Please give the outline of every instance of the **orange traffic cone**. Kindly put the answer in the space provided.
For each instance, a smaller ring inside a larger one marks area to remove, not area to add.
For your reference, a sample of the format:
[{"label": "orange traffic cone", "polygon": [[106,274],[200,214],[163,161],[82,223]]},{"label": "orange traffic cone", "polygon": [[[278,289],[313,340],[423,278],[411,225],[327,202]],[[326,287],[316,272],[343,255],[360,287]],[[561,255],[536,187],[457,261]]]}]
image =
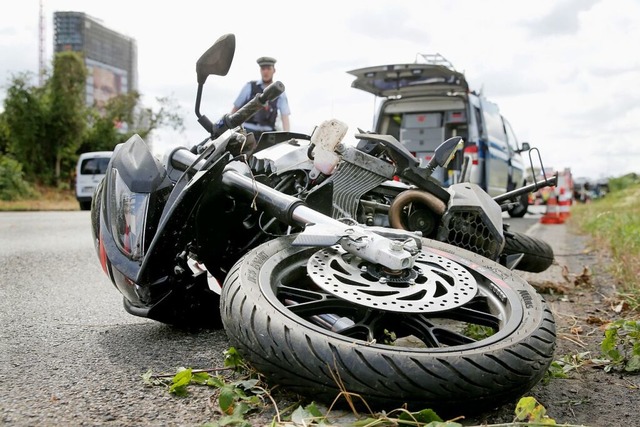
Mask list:
[{"label": "orange traffic cone", "polygon": [[560,190],[560,195],[558,199],[559,214],[561,218],[565,219],[570,216],[570,208],[571,200],[570,202],[571,195],[566,192],[563,186]]},{"label": "orange traffic cone", "polygon": [[540,223],[547,224],[560,224],[564,223],[564,218],[560,214],[555,188],[551,190],[547,203],[546,213],[540,218]]}]

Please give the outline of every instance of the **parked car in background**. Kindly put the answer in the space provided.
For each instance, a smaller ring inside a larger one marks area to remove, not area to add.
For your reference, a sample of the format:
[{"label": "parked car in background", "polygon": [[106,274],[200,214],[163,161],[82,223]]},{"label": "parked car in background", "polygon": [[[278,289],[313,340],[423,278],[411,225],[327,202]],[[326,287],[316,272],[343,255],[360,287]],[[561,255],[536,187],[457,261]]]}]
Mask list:
[{"label": "parked car in background", "polygon": [[592,179],[585,177],[579,177],[574,180],[573,196],[575,200],[585,203],[586,202],[603,197],[609,192],[609,186],[608,179],[604,178],[596,179]]},{"label": "parked car in background", "polygon": [[[374,118],[374,132],[393,136],[411,151],[423,165],[430,161],[436,147],[445,140],[454,136],[461,136],[465,142],[446,170],[439,168],[432,176],[438,179],[446,186],[459,182],[468,181],[477,184],[491,195],[495,196],[526,185],[525,172],[527,168],[520,153],[529,150],[529,143],[519,143],[510,124],[502,114],[496,104],[488,100],[481,94],[470,90],[464,75],[457,71],[442,55],[422,55],[426,63],[418,63],[383,65],[357,69],[348,72],[356,77],[351,86],[383,99]],[[508,213],[513,217],[521,217],[526,213],[529,199],[525,193]]]},{"label": "parked car in background", "polygon": [[82,153],[79,158],[76,167],[75,189],[76,197],[79,203],[81,210],[90,210],[92,198],[98,184],[105,176],[108,164],[113,153],[112,151],[99,151],[93,152]]}]

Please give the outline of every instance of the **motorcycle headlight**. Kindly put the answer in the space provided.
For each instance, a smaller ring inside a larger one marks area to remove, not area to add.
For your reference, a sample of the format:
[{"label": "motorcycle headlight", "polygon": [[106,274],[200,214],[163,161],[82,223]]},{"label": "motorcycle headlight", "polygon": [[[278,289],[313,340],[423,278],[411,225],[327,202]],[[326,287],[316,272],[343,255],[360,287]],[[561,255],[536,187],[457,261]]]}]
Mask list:
[{"label": "motorcycle headlight", "polygon": [[145,227],[150,195],[149,193],[136,193],[131,191],[119,175],[117,170],[113,168],[111,176],[111,185],[112,189],[109,202],[111,226],[112,233],[117,244],[122,252],[132,259],[137,260],[142,258],[144,254],[144,247]]}]

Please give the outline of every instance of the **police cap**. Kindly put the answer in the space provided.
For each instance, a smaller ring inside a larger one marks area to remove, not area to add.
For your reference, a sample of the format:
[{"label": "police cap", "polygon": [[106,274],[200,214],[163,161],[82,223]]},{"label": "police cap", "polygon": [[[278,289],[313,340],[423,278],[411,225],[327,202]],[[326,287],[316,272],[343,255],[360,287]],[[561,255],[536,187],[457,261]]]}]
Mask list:
[{"label": "police cap", "polygon": [[272,57],[270,57],[264,56],[257,59],[257,64],[258,62],[259,66],[272,66],[276,63],[276,59]]}]

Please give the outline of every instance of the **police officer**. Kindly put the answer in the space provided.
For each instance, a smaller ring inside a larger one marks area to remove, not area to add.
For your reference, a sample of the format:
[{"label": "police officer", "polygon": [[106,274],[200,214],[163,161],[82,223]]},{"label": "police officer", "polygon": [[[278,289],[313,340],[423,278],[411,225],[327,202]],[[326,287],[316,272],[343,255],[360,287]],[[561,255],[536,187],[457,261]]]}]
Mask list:
[{"label": "police officer", "polygon": [[[277,115],[279,110],[282,123],[283,131],[290,131],[290,125],[289,119],[290,111],[287,98],[285,92],[277,98],[271,101],[262,109],[253,116],[249,121],[245,122],[244,127],[247,131],[253,132],[257,141],[263,132],[274,131]],[[262,91],[273,82],[273,76],[275,72],[275,67],[276,59],[271,57],[260,57],[256,60],[260,67],[261,81],[251,81],[245,84],[234,103],[231,113],[235,112]]]}]

